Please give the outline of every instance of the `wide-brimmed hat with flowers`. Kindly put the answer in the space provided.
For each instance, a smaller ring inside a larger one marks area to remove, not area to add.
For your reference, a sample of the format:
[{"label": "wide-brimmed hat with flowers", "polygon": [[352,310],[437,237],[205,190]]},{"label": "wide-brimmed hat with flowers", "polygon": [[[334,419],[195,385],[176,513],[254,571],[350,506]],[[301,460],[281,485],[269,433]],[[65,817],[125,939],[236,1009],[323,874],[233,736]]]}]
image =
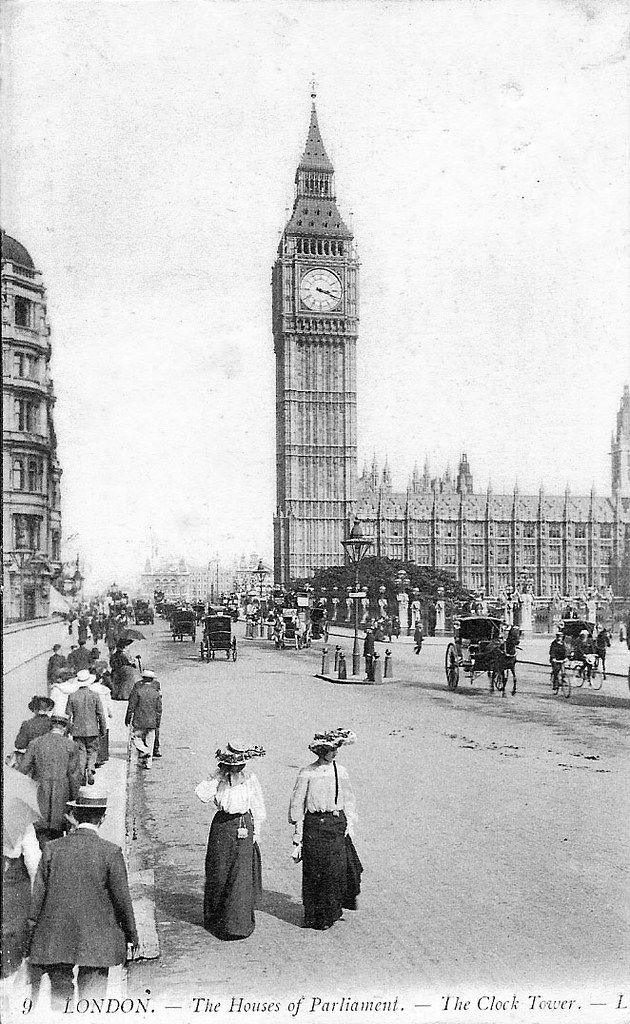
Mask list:
[{"label": "wide-brimmed hat with flowers", "polygon": [[233,740],[229,742],[226,747],[217,749],[216,753],[216,757],[220,765],[224,765],[230,767],[236,767],[244,765],[250,758],[265,756],[266,752],[263,748],[257,745],[250,747],[240,741]]},{"label": "wide-brimmed hat with flowers", "polygon": [[347,729],[338,728],[324,732],[316,733],[312,742],[309,746],[310,750],[315,753],[322,749],[329,750],[336,750],[343,745],[349,745],[355,742],[357,738],[355,733]]}]

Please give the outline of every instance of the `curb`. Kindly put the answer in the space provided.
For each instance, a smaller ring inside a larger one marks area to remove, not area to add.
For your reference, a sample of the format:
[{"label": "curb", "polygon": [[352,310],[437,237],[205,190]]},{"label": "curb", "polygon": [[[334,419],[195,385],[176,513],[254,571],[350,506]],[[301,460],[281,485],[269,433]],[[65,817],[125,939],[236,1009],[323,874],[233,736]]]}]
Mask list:
[{"label": "curb", "polygon": [[320,679],[333,683],[343,685],[379,686],[402,681],[394,677],[389,677],[385,678],[379,683],[368,681],[366,677],[350,676],[345,679],[340,679],[336,676],[332,675],[324,675],[320,673],[316,673],[314,677]]},{"label": "curb", "polygon": [[139,940],[139,951],[133,962],[145,959],[158,959],[160,952],[155,911],[155,879],[152,855],[146,849],[134,845],[139,838],[142,828],[142,819],[138,813],[135,797],[141,784],[133,772],[131,733],[129,732],[127,747],[126,793],[125,812],[125,850],[128,866],[129,886]]}]

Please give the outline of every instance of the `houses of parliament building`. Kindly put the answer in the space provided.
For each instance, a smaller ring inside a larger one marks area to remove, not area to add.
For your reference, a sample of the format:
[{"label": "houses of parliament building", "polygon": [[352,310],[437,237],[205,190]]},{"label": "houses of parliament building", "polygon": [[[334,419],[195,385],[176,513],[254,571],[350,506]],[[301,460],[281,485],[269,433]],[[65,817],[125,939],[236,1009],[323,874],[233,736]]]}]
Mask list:
[{"label": "houses of parliament building", "polygon": [[276,368],[276,515],[274,519],[274,572],[276,584],[286,585],[320,568],[341,564],[343,542],[356,518],[375,543],[371,553],[450,571],[468,588],[494,596],[505,588],[529,585],[537,596],[572,596],[592,589],[621,592],[627,587],[630,552],[630,389],[625,386],[611,443],[611,495],[549,495],[542,489],[535,494],[477,492],[466,455],[462,455],[456,474],[432,477],[426,462],[422,474],[416,465],[405,491],[394,491],[388,464],[380,469],[375,462],[358,477],[356,409],[356,347],[358,332],[358,261],[352,233],[341,217],[336,202],[334,169],[323,145],[313,96],[307,143],[295,174],[295,198],[292,214],[282,234],[272,275],[272,318]]}]

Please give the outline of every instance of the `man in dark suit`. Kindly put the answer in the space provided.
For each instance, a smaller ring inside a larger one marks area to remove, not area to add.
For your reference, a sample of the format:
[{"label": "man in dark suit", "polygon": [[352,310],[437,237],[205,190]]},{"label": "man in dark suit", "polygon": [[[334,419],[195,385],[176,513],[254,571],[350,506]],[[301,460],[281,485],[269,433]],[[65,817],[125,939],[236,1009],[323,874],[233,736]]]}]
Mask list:
[{"label": "man in dark suit", "polygon": [[83,787],[75,800],[68,803],[78,827],[73,834],[46,844],[33,887],[29,921],[31,963],[50,975],[53,1011],[64,1011],[73,1004],[73,967],[78,966],[77,982],[79,999],[105,998],[108,969],[125,962],[128,944],[137,952],[138,940],[125,863],[120,847],[99,837],[98,830],[106,814],[107,797]]},{"label": "man in dark suit", "polygon": [[61,644],[55,644],[53,648],[53,655],[49,658],[47,666],[47,678],[48,692],[57,681],[60,671],[67,667],[67,660],[61,653]]},{"label": "man in dark suit", "polygon": [[71,650],[68,656],[67,663],[75,675],[82,670],[89,668],[91,661],[91,655],[86,646],[87,638],[79,639],[79,646]]},{"label": "man in dark suit", "polygon": [[124,724],[132,726],[133,741],[139,754],[139,761],[141,766],[146,769],[150,769],[154,752],[156,733],[160,726],[162,710],[162,703],[161,692],[153,685],[155,681],[154,674],[145,669],[141,682],[135,685],[130,695]]},{"label": "man in dark suit", "polygon": [[33,717],[22,722],[14,743],[14,757],[10,757],[10,762],[15,761],[15,766],[19,768],[21,764],[22,758],[32,740],[49,732],[51,728],[50,712],[54,709],[54,701],[48,697],[35,695],[28,704],[29,710],[33,712]]},{"label": "man in dark suit", "polygon": [[367,679],[370,681],[374,681],[374,666],[375,646],[374,633],[371,627],[367,628],[364,643],[363,652],[365,660],[365,666]]},{"label": "man in dark suit", "polygon": [[100,737],[108,731],[108,725],[106,715],[99,696],[89,688],[96,679],[86,668],[78,673],[79,688],[69,695],[66,710],[73,739],[80,746],[82,767],[88,784],[93,784]]},{"label": "man in dark suit", "polygon": [[66,735],[67,715],[53,713],[50,718],[50,731],[32,740],[29,744],[20,767],[22,773],[31,776],[37,784],[37,794],[42,820],[34,825],[41,846],[51,839],[59,838],[67,831],[66,806],[69,800],[75,798],[81,785],[82,772],[79,749],[76,743]]}]

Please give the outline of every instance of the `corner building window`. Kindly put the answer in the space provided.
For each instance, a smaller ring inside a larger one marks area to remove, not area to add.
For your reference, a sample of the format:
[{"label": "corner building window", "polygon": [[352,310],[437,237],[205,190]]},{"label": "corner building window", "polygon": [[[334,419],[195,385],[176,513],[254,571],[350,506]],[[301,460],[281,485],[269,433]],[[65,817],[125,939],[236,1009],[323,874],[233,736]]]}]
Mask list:
[{"label": "corner building window", "polygon": [[18,326],[30,328],[32,325],[32,303],[27,299],[19,295],[15,297],[15,324]]}]

